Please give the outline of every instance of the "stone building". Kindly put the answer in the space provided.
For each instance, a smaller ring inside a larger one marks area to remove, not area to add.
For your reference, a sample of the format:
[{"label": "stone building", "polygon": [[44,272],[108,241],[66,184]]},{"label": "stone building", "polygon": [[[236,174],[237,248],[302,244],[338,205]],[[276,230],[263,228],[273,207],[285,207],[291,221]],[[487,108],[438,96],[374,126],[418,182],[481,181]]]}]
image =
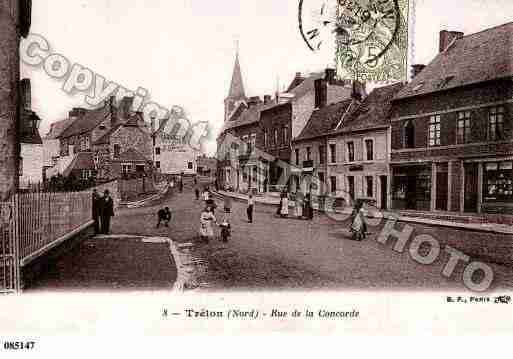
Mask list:
[{"label": "stone building", "polygon": [[70,124],[57,136],[60,146],[60,156],[55,167],[47,171],[49,173],[49,177],[57,173],[74,175],[85,180],[94,177],[100,180],[107,180],[128,175],[150,175],[153,169],[151,157],[152,151],[151,131],[145,123],[142,114],[131,110],[133,98],[124,97],[116,107],[113,96],[101,108],[90,110],[75,107],[69,114]]},{"label": "stone building", "polygon": [[417,65],[416,77],[397,94],[393,104],[391,115],[392,130],[391,159],[393,180],[392,195],[392,208],[425,211],[446,211],[476,213],[513,213],[513,139],[511,117],[513,106],[511,102],[513,95],[511,39],[513,32],[513,22],[466,36],[461,32],[440,31],[439,53],[426,68]]}]

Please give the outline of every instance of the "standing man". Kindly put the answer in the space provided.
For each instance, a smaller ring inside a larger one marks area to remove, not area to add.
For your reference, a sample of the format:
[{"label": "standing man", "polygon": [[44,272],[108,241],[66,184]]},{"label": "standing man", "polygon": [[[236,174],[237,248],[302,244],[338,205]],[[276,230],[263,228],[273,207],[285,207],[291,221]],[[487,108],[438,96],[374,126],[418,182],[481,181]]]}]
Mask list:
[{"label": "standing man", "polygon": [[101,234],[100,233],[100,220],[101,208],[102,200],[96,189],[93,189],[92,196],[92,218],[94,222],[94,231],[95,235]]},{"label": "standing man", "polygon": [[248,223],[253,223],[253,218],[254,202],[253,195],[251,194],[249,194],[248,200],[247,215],[248,219]]},{"label": "standing man", "polygon": [[109,234],[110,232],[110,221],[112,216],[114,216],[113,204],[113,200],[110,194],[109,190],[105,190],[102,202],[101,220],[102,232],[104,234]]}]

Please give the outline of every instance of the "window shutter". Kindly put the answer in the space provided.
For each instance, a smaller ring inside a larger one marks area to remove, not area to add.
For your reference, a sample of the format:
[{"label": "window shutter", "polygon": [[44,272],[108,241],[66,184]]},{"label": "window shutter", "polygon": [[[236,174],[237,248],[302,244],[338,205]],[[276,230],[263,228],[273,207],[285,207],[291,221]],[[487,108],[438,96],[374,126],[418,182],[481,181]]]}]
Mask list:
[{"label": "window shutter", "polygon": [[31,22],[32,0],[19,0],[20,2],[19,16],[20,30],[21,36],[26,38],[28,35],[30,30]]}]

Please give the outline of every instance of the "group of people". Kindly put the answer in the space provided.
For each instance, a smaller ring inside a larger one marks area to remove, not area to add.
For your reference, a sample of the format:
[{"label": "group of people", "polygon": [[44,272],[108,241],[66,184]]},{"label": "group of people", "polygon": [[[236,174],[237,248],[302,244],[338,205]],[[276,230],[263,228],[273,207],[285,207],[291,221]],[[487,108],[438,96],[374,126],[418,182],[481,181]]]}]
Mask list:
[{"label": "group of people", "polygon": [[[311,196],[309,192],[303,197],[302,193],[298,192],[296,195],[295,206],[295,216],[299,218],[313,219],[313,209],[311,201]],[[285,191],[280,194],[280,202],[277,209],[277,215],[284,217],[288,217],[289,213],[289,194]]]},{"label": "group of people", "polygon": [[93,189],[92,196],[92,218],[94,222],[94,229],[95,235],[102,234],[110,234],[110,225],[111,219],[114,215],[114,203],[109,191],[110,190],[105,190],[103,196],[100,195],[96,189]]},{"label": "group of people", "polygon": [[[202,240],[207,243],[215,237],[214,225],[220,227],[220,237],[222,242],[227,242],[231,234],[231,227],[229,219],[229,216],[231,212],[231,198],[225,195],[224,202],[224,217],[222,221],[218,222],[215,216],[215,209],[218,207],[213,198],[213,196],[208,187],[205,187],[203,194],[204,208],[200,216],[200,226],[199,233]],[[196,187],[196,198],[199,199],[199,191]]]}]

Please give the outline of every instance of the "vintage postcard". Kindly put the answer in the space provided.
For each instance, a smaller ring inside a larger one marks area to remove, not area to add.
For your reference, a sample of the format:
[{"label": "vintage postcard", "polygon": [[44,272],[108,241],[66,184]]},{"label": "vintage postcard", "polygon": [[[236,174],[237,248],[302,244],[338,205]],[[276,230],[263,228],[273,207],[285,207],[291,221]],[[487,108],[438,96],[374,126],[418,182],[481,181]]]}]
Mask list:
[{"label": "vintage postcard", "polygon": [[513,2],[509,0],[220,0],[93,0],[0,0],[0,298],[0,353],[39,351],[44,337],[134,333],[152,336],[180,334],[302,332],[339,334],[472,333],[479,335],[513,331],[513,49]]}]

